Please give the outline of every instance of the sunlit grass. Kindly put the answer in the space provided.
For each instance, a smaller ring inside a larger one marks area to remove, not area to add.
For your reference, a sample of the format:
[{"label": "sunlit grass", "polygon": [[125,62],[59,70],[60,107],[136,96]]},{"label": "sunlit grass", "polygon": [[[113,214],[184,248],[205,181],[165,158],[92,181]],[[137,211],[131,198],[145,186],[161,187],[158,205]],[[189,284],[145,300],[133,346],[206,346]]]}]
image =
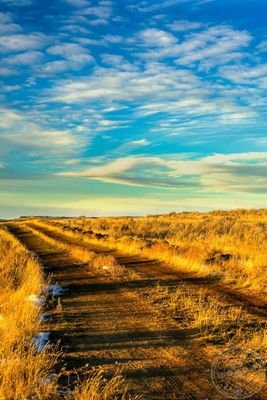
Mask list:
[{"label": "sunlit grass", "polygon": [[[131,400],[138,399],[128,396],[122,376],[117,374],[109,379],[105,379],[101,370],[90,375],[87,379],[81,379],[70,394],[62,395],[59,390],[58,377],[54,372],[54,368],[60,357],[60,353],[57,348],[48,345],[43,349],[36,349],[33,339],[41,329],[41,304],[31,301],[41,295],[44,285],[44,279],[41,266],[37,258],[31,253],[6,229],[1,226],[0,231],[0,336],[0,400],[54,400],[66,398],[70,400],[109,400],[117,398],[121,400]],[[94,261],[96,269],[100,267],[103,263],[115,267],[115,259],[108,256],[98,256],[78,246],[66,246],[63,242],[57,241],[37,231],[37,233],[42,239],[62,250],[68,249],[72,255],[77,257],[82,262]]]},{"label": "sunlit grass", "polygon": [[39,354],[33,343],[33,339],[40,329],[41,306],[30,301],[31,296],[38,296],[41,292],[43,284],[42,269],[37,259],[16,239],[5,229],[0,228],[0,244],[1,248],[0,259],[0,370],[0,398],[8,400],[37,399],[46,399],[57,398],[57,383],[55,379],[48,379],[57,358],[57,354],[45,351]]},{"label": "sunlit grass", "polygon": [[60,232],[70,237],[82,240],[88,243],[103,244],[131,254],[138,254],[151,259],[155,258],[167,263],[182,272],[203,276],[219,275],[226,285],[251,297],[257,298],[260,303],[267,301],[267,290],[266,286],[267,276],[266,258],[267,238],[266,230],[267,210],[235,210],[227,212],[220,211],[207,213],[186,213],[144,217],[140,218],[99,218],[69,219],[49,221],[49,225],[45,220],[34,222],[45,226],[53,226],[53,230]]}]

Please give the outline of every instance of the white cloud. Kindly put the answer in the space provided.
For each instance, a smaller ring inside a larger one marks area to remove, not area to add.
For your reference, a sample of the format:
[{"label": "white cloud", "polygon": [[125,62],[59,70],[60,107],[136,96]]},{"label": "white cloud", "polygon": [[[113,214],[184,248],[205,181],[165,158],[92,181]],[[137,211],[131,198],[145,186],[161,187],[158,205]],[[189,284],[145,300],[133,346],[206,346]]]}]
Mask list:
[{"label": "white cloud", "polygon": [[76,102],[93,101],[98,99],[107,102],[111,100],[116,101],[126,101],[139,100],[143,102],[150,98],[154,101],[161,98],[170,99],[186,90],[195,89],[200,85],[196,77],[188,71],[180,71],[174,68],[158,64],[149,64],[145,70],[131,71],[122,71],[118,69],[100,68],[96,68],[94,73],[89,78],[82,78],[70,81],[60,82],[48,93],[51,95],[51,100],[65,102]]},{"label": "white cloud", "polygon": [[15,6],[27,6],[32,4],[32,0],[2,0],[2,2],[8,4],[6,5]]},{"label": "white cloud", "polygon": [[263,41],[257,46],[257,49],[261,52],[267,52],[267,40]]},{"label": "white cloud", "polygon": [[21,86],[19,85],[7,85],[3,84],[2,86],[1,84],[1,89],[5,92],[9,92],[16,91],[21,89]]},{"label": "white cloud", "polygon": [[11,23],[3,23],[3,25],[0,21],[0,34],[2,35],[6,35],[19,32],[21,29],[20,25]]},{"label": "white cloud", "polygon": [[100,19],[106,20],[107,19],[111,16],[112,12],[112,8],[109,6],[96,6],[94,7],[88,7],[84,9],[83,8],[82,14],[85,15],[96,17],[97,17]]},{"label": "white cloud", "polygon": [[42,34],[38,33],[32,33],[28,34],[21,34],[7,35],[3,37],[0,43],[0,53],[21,52],[21,51],[34,50],[44,47],[47,41],[47,37]]},{"label": "white cloud", "polygon": [[94,26],[102,25],[106,25],[108,24],[108,20],[103,18],[98,18],[88,21],[88,24]]},{"label": "white cloud", "polygon": [[179,20],[177,21],[172,23],[167,26],[172,30],[176,32],[182,32],[200,29],[203,25],[202,23],[197,22],[193,22],[185,20]]},{"label": "white cloud", "polygon": [[111,44],[115,44],[124,43],[125,42],[125,38],[122,36],[118,35],[106,34],[108,35],[104,35],[103,40],[104,38],[104,42],[111,43]]},{"label": "white cloud", "polygon": [[66,2],[67,3],[75,7],[85,7],[90,5],[90,1],[86,0],[65,0]]},{"label": "white cloud", "polygon": [[[110,62],[113,68],[104,68],[96,67],[90,77],[83,77],[70,80],[58,81],[54,87],[46,93],[48,100],[70,104],[78,103],[89,104],[96,104],[104,110],[108,109],[115,110],[126,103],[134,103],[133,115],[138,118],[148,117],[157,114],[159,118],[163,118],[165,127],[158,122],[156,129],[159,133],[162,127],[168,129],[170,134],[182,124],[185,118],[198,116],[203,117],[203,121],[210,116],[219,124],[240,123],[255,119],[257,113],[255,109],[249,105],[239,105],[235,97],[241,97],[241,93],[237,94],[225,91],[225,86],[219,86],[215,83],[205,81],[188,69],[177,68],[161,63],[150,61],[143,66],[131,64],[120,56],[103,54],[102,57],[105,62]],[[198,119],[199,128],[202,122]],[[211,123],[210,119],[206,125]]]},{"label": "white cloud", "polygon": [[62,130],[50,129],[37,124],[36,122],[33,122],[32,118],[17,111],[5,108],[0,108],[0,121],[1,143],[1,150],[8,152],[17,148],[25,152],[30,153],[34,150],[41,153],[45,151],[49,153],[61,153],[74,151],[80,143],[80,138],[76,137],[66,130]]},{"label": "white cloud", "polygon": [[138,68],[134,65],[128,62],[124,57],[120,55],[108,54],[103,54],[101,57],[104,64],[110,65],[120,70],[131,71],[136,71],[137,69]]},{"label": "white cloud", "polygon": [[5,66],[1,66],[0,64],[0,76],[5,77],[16,75],[19,73],[15,70],[17,69],[7,67]]},{"label": "white cloud", "polygon": [[249,152],[247,153],[242,153],[220,154],[216,154],[208,156],[205,157],[205,161],[206,163],[215,164],[235,165],[242,162],[249,162],[253,161],[257,162],[261,161],[262,163],[267,164],[267,153],[265,152]]},{"label": "white cloud", "polygon": [[128,143],[131,145],[140,146],[146,146],[152,143],[146,139],[140,139],[138,140],[134,140]]},{"label": "white cloud", "polygon": [[30,51],[22,53],[10,56],[3,60],[3,62],[12,65],[18,65],[16,66],[25,65],[31,65],[39,63],[42,59],[43,55],[43,53],[36,51]]},{"label": "white cloud", "polygon": [[140,56],[143,59],[154,60],[168,58],[172,58],[176,59],[176,63],[180,65],[184,65],[192,67],[193,63],[199,63],[204,68],[208,68],[214,66],[227,64],[231,61],[238,61],[246,55],[243,51],[249,44],[252,38],[247,31],[239,31],[227,26],[215,26],[210,28],[188,34],[183,41],[177,44],[173,43],[160,48],[156,52],[152,49],[141,53]]},{"label": "white cloud", "polygon": [[237,83],[248,84],[253,84],[257,83],[257,79],[266,77],[267,75],[267,64],[261,64],[251,67],[246,67],[241,65],[237,65],[225,67],[221,68],[220,71],[221,75],[231,81]]},{"label": "white cloud", "polygon": [[12,17],[10,13],[6,12],[0,12],[0,24],[4,24],[9,23],[12,21]]},{"label": "white cloud", "polygon": [[[91,167],[81,172],[64,172],[57,174],[61,176],[72,177],[78,176],[109,183],[124,184],[130,186],[147,186],[167,187],[170,182],[166,182],[165,180],[158,177],[156,181],[150,176],[146,176],[146,168],[157,167],[162,165],[162,161],[158,158],[148,157],[149,158],[133,157],[127,157],[125,158],[120,158],[114,161],[112,161],[103,166]],[[131,174],[131,171],[138,171],[139,168],[142,168],[142,176],[136,176],[136,173]],[[173,180],[173,185],[176,184]]]},{"label": "white cloud", "polygon": [[70,66],[68,62],[63,60],[61,61],[53,61],[43,64],[39,70],[39,72],[41,75],[46,74],[55,74],[67,71],[68,70]]},{"label": "white cloud", "polygon": [[89,53],[87,49],[77,44],[73,43],[63,43],[52,46],[46,50],[49,55],[62,57],[64,59],[53,60],[43,64],[39,70],[40,74],[55,74],[66,71],[71,70],[78,70],[82,68],[87,64],[93,63],[94,59]]},{"label": "white cloud", "polygon": [[[91,32],[86,28],[78,25],[72,24],[61,25],[61,31],[65,33],[69,33],[69,32],[73,34],[72,35],[76,34],[75,35],[79,34],[84,35],[89,35]],[[77,41],[81,39],[83,38],[78,38],[76,39]]]},{"label": "white cloud", "polygon": [[151,28],[140,32],[138,35],[138,39],[140,40],[142,45],[150,47],[163,47],[170,46],[174,45],[177,41],[177,39],[170,33],[162,30]]},{"label": "white cloud", "polygon": [[[201,1],[189,0],[165,0],[155,4],[151,4],[147,1],[145,1],[134,7],[137,8],[139,11],[144,12],[153,12],[173,6],[182,3],[189,3],[192,5],[201,5],[202,3]],[[206,0],[206,2],[209,2],[214,0]]]},{"label": "white cloud", "polygon": [[12,14],[11,14],[7,12],[0,12],[0,34],[2,35],[6,35],[19,32],[20,30],[21,32],[21,26],[17,24],[13,23],[13,21]]},{"label": "white cloud", "polygon": [[190,190],[196,189],[200,192],[206,192],[210,191],[219,193],[228,192],[238,193],[241,192],[263,192],[267,193],[267,153],[262,152],[260,153],[249,153],[217,154],[196,159],[186,155],[180,156],[178,160],[169,156],[165,158],[157,157],[129,157],[119,158],[102,165],[90,167],[82,171],[64,172],[60,173],[61,176],[72,177],[83,177],[108,183],[114,183],[132,186],[150,186],[166,188],[175,187],[181,187]]},{"label": "white cloud", "polygon": [[47,52],[52,55],[60,56],[64,58],[74,64],[85,64],[93,62],[93,58],[89,53],[87,49],[77,44],[73,43],[62,43],[57,45],[56,45],[47,49]]},{"label": "white cloud", "polygon": [[[115,154],[120,154],[118,155],[124,154],[122,155],[129,154],[134,151],[135,152],[138,150],[140,152],[140,150],[144,149],[148,146],[152,144],[148,139],[142,138],[143,139],[139,139],[128,141],[127,141],[121,144],[114,150]],[[139,154],[140,157],[140,153]]]}]

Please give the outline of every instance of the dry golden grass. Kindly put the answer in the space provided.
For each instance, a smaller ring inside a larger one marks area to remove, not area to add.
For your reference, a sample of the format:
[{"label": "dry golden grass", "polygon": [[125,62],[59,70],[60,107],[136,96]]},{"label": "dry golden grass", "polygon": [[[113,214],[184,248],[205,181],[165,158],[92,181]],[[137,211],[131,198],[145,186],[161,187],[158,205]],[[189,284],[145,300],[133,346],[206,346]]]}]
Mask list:
[{"label": "dry golden grass", "polygon": [[150,299],[156,304],[160,304],[166,307],[170,312],[174,318],[178,318],[180,323],[190,327],[199,329],[204,334],[213,333],[214,328],[217,333],[220,326],[224,329],[229,325],[235,325],[239,326],[242,320],[243,325],[248,319],[248,316],[241,306],[230,305],[222,300],[219,296],[211,295],[207,289],[200,288],[200,289],[195,288],[194,292],[184,284],[179,284],[174,290],[158,285],[150,295]]},{"label": "dry golden grass", "polygon": [[[59,389],[58,378],[53,372],[60,355],[59,350],[48,345],[40,351],[34,346],[33,338],[41,329],[41,305],[30,301],[42,293],[43,282],[42,267],[36,258],[4,227],[0,227],[0,361],[0,400],[54,400],[66,398],[70,400],[113,400],[117,399],[124,400],[131,400],[123,386],[123,379],[118,373],[109,380],[105,380],[101,371],[91,375],[86,379],[82,379],[71,394],[62,395]],[[113,258],[98,259],[95,254],[75,245],[70,252],[84,261],[97,260],[96,264],[104,263],[114,264]],[[65,250],[66,246],[62,243],[54,240],[45,235],[37,233],[55,247]]]},{"label": "dry golden grass", "polygon": [[[230,212],[188,213],[139,218],[120,218],[33,220],[26,224],[35,234],[52,245],[67,252],[78,261],[86,264],[96,272],[108,271],[112,278],[128,275],[123,266],[118,266],[114,257],[109,255],[99,255],[87,249],[85,245],[96,244],[119,250],[129,254],[136,254],[149,259],[158,259],[164,261],[189,276],[221,277],[220,285],[229,292],[242,294],[257,301],[262,305],[267,299],[266,283],[267,279],[266,257],[267,239],[266,227],[267,221],[267,210],[252,211],[237,210]],[[225,302],[218,296],[211,296],[209,291],[201,288],[192,293],[185,284],[172,289],[159,287],[149,294],[156,307],[158,302],[165,305],[174,318],[184,319],[187,327],[194,328],[202,333],[202,338],[219,339],[226,343],[254,349],[266,361],[267,335],[261,319],[255,328],[255,318],[239,305],[229,304],[229,299]],[[118,389],[116,382],[120,380],[117,376],[105,383],[102,372],[98,372],[78,385],[68,400],[84,400],[88,398],[97,400],[116,398]],[[49,237],[49,232],[58,233],[58,240]],[[216,343],[212,351],[217,352],[221,348]],[[70,239],[76,244],[70,245],[70,240],[64,241],[64,237]],[[45,234],[37,227],[43,227]],[[223,336],[228,327],[227,335]]]},{"label": "dry golden grass", "polygon": [[117,372],[111,379],[107,380],[103,370],[99,368],[99,370],[95,372],[90,374],[88,378],[82,381],[78,382],[78,384],[75,388],[72,394],[65,399],[70,400],[133,400],[138,400],[141,398],[136,396],[132,397],[127,393],[127,389],[124,384],[124,380],[122,376]]},{"label": "dry golden grass", "polygon": [[[243,295],[257,304],[266,304],[267,296],[267,261],[266,257],[267,239],[267,210],[253,211],[236,210],[229,212],[189,213],[139,218],[101,218],[93,219],[35,220],[34,224],[87,244],[99,244],[123,251],[129,254],[137,254],[150,259],[159,259],[192,276],[217,276],[221,278],[219,285],[230,292]],[[154,293],[160,302],[165,303],[174,317],[182,315],[189,326],[200,330],[205,335],[214,334],[220,336],[224,334],[224,329],[229,326],[229,332],[224,339],[227,341],[231,337],[245,349],[249,344],[261,350],[266,358],[266,329],[261,325],[259,329],[249,328],[250,323],[255,324],[245,309],[238,305],[227,305],[218,298],[213,296],[209,298],[208,293],[203,289],[194,294],[186,292],[181,286],[174,291],[160,288],[159,291],[165,290],[165,293]]]},{"label": "dry golden grass", "polygon": [[267,276],[266,259],[267,237],[267,210],[234,210],[232,211],[220,211],[205,213],[185,213],[143,217],[139,218],[87,218],[44,220],[38,221],[39,224],[52,225],[54,230],[64,231],[65,234],[89,243],[101,243],[126,252],[130,254],[139,254],[148,258],[156,258],[168,263],[183,272],[202,276],[215,275],[220,275],[226,285],[251,297],[257,297],[262,303],[267,301]]},{"label": "dry golden grass", "polygon": [[[136,279],[139,277],[133,272],[128,270],[122,266],[117,263],[116,259],[112,255],[98,254],[85,248],[84,246],[69,244],[64,241],[64,238],[60,239],[55,239],[50,237],[34,227],[34,224],[27,224],[27,228],[34,234],[38,236],[43,240],[59,249],[68,252],[72,257],[78,261],[88,265],[88,269],[92,269],[96,272],[98,272],[106,275],[113,279],[119,278],[130,279]],[[73,236],[71,234],[66,236]]]},{"label": "dry golden grass", "polygon": [[1,353],[0,376],[0,399],[10,400],[51,399],[57,399],[59,398],[57,390],[58,389],[57,380],[51,373],[58,356],[57,354],[53,354],[50,350],[37,353],[35,347],[31,344],[27,345],[27,348],[21,344],[14,349],[10,349],[10,352],[5,351],[3,356]]},{"label": "dry golden grass", "polygon": [[23,247],[7,230],[1,229],[0,234],[1,251],[0,260],[0,302],[1,306],[0,335],[1,350],[12,348],[19,343],[26,341],[36,333],[39,324],[40,308],[28,300],[29,296],[40,294],[43,280],[41,269],[36,258]]},{"label": "dry golden grass", "polygon": [[41,307],[29,300],[33,296],[40,295],[43,282],[42,269],[37,259],[30,253],[5,229],[0,228],[0,244],[1,248],[0,263],[0,354],[1,361],[0,366],[0,399],[12,400],[37,399],[48,399],[57,398],[57,384],[55,379],[48,379],[58,355],[45,351],[41,353],[37,352],[32,340],[40,329],[40,323]]}]

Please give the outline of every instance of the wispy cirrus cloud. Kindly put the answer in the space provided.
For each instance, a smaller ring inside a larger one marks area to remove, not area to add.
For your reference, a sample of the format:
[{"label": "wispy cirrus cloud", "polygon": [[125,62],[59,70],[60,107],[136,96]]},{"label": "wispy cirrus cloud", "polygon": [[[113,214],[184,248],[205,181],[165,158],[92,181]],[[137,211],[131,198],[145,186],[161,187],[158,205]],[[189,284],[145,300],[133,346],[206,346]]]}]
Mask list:
[{"label": "wispy cirrus cloud", "polygon": [[88,7],[83,9],[83,15],[92,16],[104,19],[106,19],[110,17],[112,12],[112,8],[109,6],[91,6],[93,7]]},{"label": "wispy cirrus cloud", "polygon": [[267,193],[267,152],[257,153],[249,153],[217,154],[196,158],[185,155],[180,156],[180,160],[170,157],[130,157],[120,158],[110,161],[103,165],[90,167],[82,171],[63,172],[58,175],[68,177],[81,177],[111,183],[133,186],[175,187],[182,187],[186,190],[193,190],[197,189],[202,192],[211,191],[222,192],[250,192],[259,193],[263,192]]},{"label": "wispy cirrus cloud", "polygon": [[187,3],[191,5],[189,6],[197,6],[208,3],[213,1],[215,0],[201,0],[203,1],[197,0],[166,0],[162,1],[158,1],[153,4],[152,4],[148,1],[143,1],[138,4],[135,6],[138,10],[138,11],[146,13],[152,12],[156,12],[167,8],[181,4],[185,4]]},{"label": "wispy cirrus cloud", "polygon": [[75,7],[85,7],[90,5],[90,1],[86,0],[65,0],[66,3],[71,5]]},{"label": "wispy cirrus cloud", "polygon": [[46,44],[48,39],[44,34],[36,32],[37,33],[21,34],[17,34],[7,35],[3,36],[0,45],[0,53],[5,53],[18,52],[30,50],[34,50],[43,48]]},{"label": "wispy cirrus cloud", "polygon": [[5,102],[0,115],[1,161],[5,163],[7,174],[11,165],[18,169],[15,160],[22,161],[23,169],[38,174],[42,171],[66,187],[70,184],[77,185],[79,195],[90,187],[105,193],[116,184],[124,185],[123,191],[129,193],[163,193],[165,198],[185,196],[186,200],[199,194],[207,202],[211,194],[224,199],[233,195],[236,199],[266,193],[265,153],[255,153],[266,148],[266,111],[267,101],[266,38],[258,25],[253,28],[243,20],[235,19],[237,8],[229,3],[226,10],[235,10],[231,16],[232,25],[224,23],[230,19],[222,7],[222,15],[211,16],[215,7],[204,7],[210,0],[154,0],[117,2],[106,0],[66,0],[32,3],[28,9],[19,8],[28,1],[5,0],[3,8],[9,11],[0,13],[1,55],[0,67],[1,101]]},{"label": "wispy cirrus cloud", "polygon": [[222,76],[233,82],[237,83],[246,84],[257,84],[258,80],[260,80],[263,78],[267,78],[267,64],[262,64],[256,65],[249,67],[240,65],[230,66],[225,67],[220,69]]},{"label": "wispy cirrus cloud", "polygon": [[10,12],[0,12],[0,24],[6,24],[11,22],[12,21],[12,17]]},{"label": "wispy cirrus cloud", "polygon": [[[167,39],[162,47],[156,52],[152,49],[141,53],[141,57],[148,59],[162,60],[168,58],[173,58],[178,65],[186,65],[192,67],[195,63],[199,63],[202,68],[210,66],[222,65],[227,64],[231,61],[238,61],[245,56],[242,50],[249,46],[252,39],[251,35],[246,31],[239,31],[227,26],[215,26],[200,31],[191,33],[185,37],[183,41],[175,44],[175,40],[168,42]],[[143,33],[143,36],[146,32],[146,29]]]},{"label": "wispy cirrus cloud", "polygon": [[144,46],[151,47],[164,47],[169,46],[171,47],[177,43],[178,41],[176,37],[170,33],[165,31],[153,28],[149,29],[147,29],[140,32],[137,36],[140,41],[140,44]]},{"label": "wispy cirrus cloud", "polygon": [[15,66],[26,65],[32,65],[40,63],[43,57],[43,53],[38,51],[28,51],[26,52],[25,52],[10,56],[4,59],[3,62],[7,64]]},{"label": "wispy cirrus cloud", "polygon": [[18,24],[13,23],[9,13],[0,13],[0,34],[3,35],[7,35],[17,33],[21,31],[22,29],[20,25]]},{"label": "wispy cirrus cloud", "polygon": [[267,40],[265,40],[261,42],[257,47],[258,50],[263,53],[267,52]]},{"label": "wispy cirrus cloud", "polygon": [[3,3],[10,6],[27,6],[31,5],[33,1],[31,0],[2,0],[2,4]]},{"label": "wispy cirrus cloud", "polygon": [[[141,67],[136,65],[132,65],[120,56],[105,55],[104,60],[113,63],[113,68],[96,68],[90,77],[68,81],[58,82],[47,94],[50,101],[69,104],[92,104],[97,102],[100,108],[105,109],[114,103],[123,105],[134,102],[135,106],[132,110],[132,114],[137,118],[147,118],[153,116],[164,119],[164,125],[169,124],[169,128],[175,127],[184,121],[185,116],[191,117],[198,116],[206,119],[210,115],[220,123],[241,122],[256,117],[257,113],[247,105],[240,106],[236,101],[234,95],[230,96],[219,90],[216,85],[207,86],[202,78],[187,69],[178,69],[155,62],[150,62]],[[160,125],[157,118],[157,129],[160,130]],[[202,121],[198,121],[199,126]]]},{"label": "wispy cirrus cloud", "polygon": [[94,59],[91,55],[87,49],[75,43],[62,43],[55,45],[47,49],[47,52],[51,55],[56,56],[60,56],[71,62],[73,64],[84,64],[91,63],[95,60]]},{"label": "wispy cirrus cloud", "polygon": [[180,32],[193,31],[201,28],[204,24],[198,22],[194,22],[186,20],[178,20],[167,25],[172,31],[176,32]]},{"label": "wispy cirrus cloud", "polygon": [[0,108],[0,124],[1,146],[1,154],[7,155],[11,151],[19,150],[22,154],[38,154],[42,156],[44,151],[48,154],[62,154],[72,152],[80,146],[81,146],[83,141],[75,135],[73,135],[70,131],[57,129],[48,128],[37,123],[30,115],[24,114],[12,109]]}]

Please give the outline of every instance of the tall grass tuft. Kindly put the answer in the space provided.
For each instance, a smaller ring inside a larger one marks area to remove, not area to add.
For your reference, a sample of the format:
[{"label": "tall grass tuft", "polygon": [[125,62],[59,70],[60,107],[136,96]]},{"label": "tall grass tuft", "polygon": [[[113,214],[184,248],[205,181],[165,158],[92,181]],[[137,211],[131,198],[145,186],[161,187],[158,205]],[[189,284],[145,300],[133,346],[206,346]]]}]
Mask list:
[{"label": "tall grass tuft", "polygon": [[51,379],[49,376],[57,359],[58,355],[50,351],[38,352],[34,346],[33,339],[40,329],[41,306],[31,301],[31,297],[40,295],[43,282],[42,268],[37,259],[5,228],[0,228],[0,246],[1,250],[0,257],[0,399],[10,400],[47,399],[57,399],[57,383],[55,378]]}]

